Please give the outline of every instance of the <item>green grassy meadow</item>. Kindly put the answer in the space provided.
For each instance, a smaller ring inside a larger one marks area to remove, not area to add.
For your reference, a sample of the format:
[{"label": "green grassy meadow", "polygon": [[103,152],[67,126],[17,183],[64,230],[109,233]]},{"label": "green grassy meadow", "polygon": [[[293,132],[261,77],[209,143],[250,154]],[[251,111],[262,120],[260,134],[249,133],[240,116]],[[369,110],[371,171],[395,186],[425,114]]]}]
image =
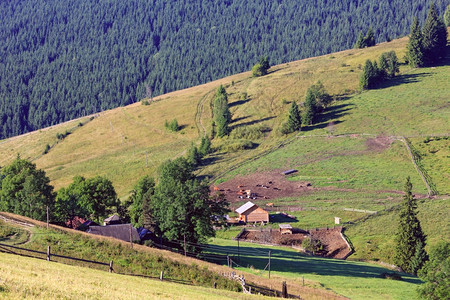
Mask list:
[{"label": "green grassy meadow", "polygon": [[392,271],[381,266],[360,262],[338,260],[306,256],[288,247],[280,247],[266,246],[249,243],[240,242],[238,259],[237,242],[220,238],[214,238],[210,244],[212,252],[230,254],[239,266],[237,269],[256,274],[268,278],[268,270],[262,272],[268,263],[268,251],[271,250],[271,278],[283,277],[295,280],[301,285],[304,277],[306,285],[320,285],[350,299],[414,299],[416,286],[422,282],[415,277],[401,273],[403,280],[399,281],[382,278],[382,273],[391,273]]}]

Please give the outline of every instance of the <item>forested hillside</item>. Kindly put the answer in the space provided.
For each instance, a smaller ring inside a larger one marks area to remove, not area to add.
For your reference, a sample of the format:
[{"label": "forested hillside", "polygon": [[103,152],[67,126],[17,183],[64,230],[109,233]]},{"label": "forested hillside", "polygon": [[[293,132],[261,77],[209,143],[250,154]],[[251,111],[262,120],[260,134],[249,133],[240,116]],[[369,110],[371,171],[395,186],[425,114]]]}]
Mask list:
[{"label": "forested hillside", "polygon": [[[0,1],[0,138],[12,136],[106,109],[135,102],[152,93],[156,95],[202,83],[248,69],[263,55],[269,56],[272,63],[279,63],[332,52],[352,47],[359,33],[373,27],[377,42],[407,34],[414,15],[423,21],[431,0],[418,1],[380,0],[298,1],[288,0],[247,2],[230,0],[198,1],[179,0],[175,1],[147,0],[122,1],[108,0],[34,0],[14,1]],[[441,15],[448,1],[439,1],[435,3]]]}]

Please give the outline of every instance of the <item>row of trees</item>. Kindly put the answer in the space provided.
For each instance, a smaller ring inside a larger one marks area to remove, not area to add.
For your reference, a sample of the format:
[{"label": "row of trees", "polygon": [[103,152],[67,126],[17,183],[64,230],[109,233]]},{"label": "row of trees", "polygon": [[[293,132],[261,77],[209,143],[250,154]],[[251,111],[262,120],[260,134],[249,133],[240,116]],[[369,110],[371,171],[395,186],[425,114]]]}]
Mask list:
[{"label": "row of trees", "polygon": [[[445,57],[447,40],[447,29],[443,21],[439,16],[434,4],[432,4],[426,18],[425,23],[422,30],[417,17],[415,17],[411,27],[410,38],[407,47],[407,58],[411,67],[420,67],[436,63]],[[446,11],[450,11],[448,7]]]},{"label": "row of trees", "polygon": [[163,163],[159,170],[158,182],[148,176],[141,178],[132,191],[128,200],[121,203],[118,199],[112,183],[103,177],[85,178],[77,175],[69,186],[61,189],[55,193],[45,172],[36,168],[35,164],[18,157],[12,164],[1,169],[0,184],[0,210],[7,211],[44,221],[46,220],[47,207],[50,213],[50,221],[64,223],[71,221],[76,217],[87,218],[100,222],[106,217],[114,212],[118,213],[124,221],[130,221],[136,227],[144,226],[151,229],[154,233],[170,240],[180,240],[184,238],[189,242],[203,242],[209,237],[214,235],[213,225],[223,222],[223,217],[228,211],[228,203],[223,194],[210,195],[208,182],[198,180],[193,173],[194,165],[185,158],[180,158]]},{"label": "row of trees", "polygon": [[363,71],[361,75],[359,84],[361,90],[374,88],[376,85],[385,80],[395,77],[395,74],[399,72],[399,63],[395,51],[391,51],[389,52],[384,52],[380,57],[378,63],[375,59],[373,62],[371,60],[367,60],[364,66]]},{"label": "row of trees", "polygon": [[[148,86],[154,96],[248,70],[253,66],[255,56],[268,55],[275,64],[352,48],[360,31],[372,25],[374,33],[379,41],[408,34],[412,15],[417,15],[422,22],[425,18],[425,9],[433,0],[403,2],[386,0],[350,1],[292,1],[203,1],[200,5],[197,1],[178,0],[174,1],[154,0],[117,1],[103,0],[79,0],[67,6],[67,1],[47,0],[36,9],[36,0],[0,1],[0,79],[0,139],[34,130],[88,114],[138,101],[147,96]],[[437,3],[443,11],[445,1]]]},{"label": "row of trees", "polygon": [[56,193],[54,192],[49,179],[43,170],[37,169],[35,164],[19,157],[9,165],[0,170],[0,210],[7,211],[42,221],[46,220],[47,208],[48,208],[51,221],[64,222],[71,220],[76,216],[83,218],[89,218],[98,222],[115,210],[116,210],[119,204],[113,185],[108,179],[98,176],[88,179],[78,176],[74,178],[73,182],[66,188],[62,188]]}]

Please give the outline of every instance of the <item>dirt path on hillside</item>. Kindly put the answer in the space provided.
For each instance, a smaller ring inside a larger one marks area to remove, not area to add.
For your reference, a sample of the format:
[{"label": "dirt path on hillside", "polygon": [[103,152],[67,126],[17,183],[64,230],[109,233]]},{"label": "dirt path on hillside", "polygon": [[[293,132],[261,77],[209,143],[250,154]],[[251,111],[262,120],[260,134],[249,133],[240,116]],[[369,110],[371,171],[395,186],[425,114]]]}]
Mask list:
[{"label": "dirt path on hillside", "polygon": [[27,240],[23,242],[13,244],[16,245],[24,245],[30,242],[33,234],[33,232],[29,229],[35,225],[23,222],[7,217],[0,214],[0,220],[4,221],[6,223],[10,223],[18,226],[22,229],[28,232]]}]

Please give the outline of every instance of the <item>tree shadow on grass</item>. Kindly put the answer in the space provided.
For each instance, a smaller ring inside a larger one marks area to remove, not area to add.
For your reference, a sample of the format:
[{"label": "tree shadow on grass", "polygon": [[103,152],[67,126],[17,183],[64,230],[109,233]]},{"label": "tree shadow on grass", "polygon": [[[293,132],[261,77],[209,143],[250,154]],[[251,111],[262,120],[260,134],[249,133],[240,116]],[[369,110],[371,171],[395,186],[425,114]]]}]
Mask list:
[{"label": "tree shadow on grass", "polygon": [[374,90],[387,88],[404,84],[419,82],[422,78],[427,77],[432,75],[431,73],[423,72],[415,74],[406,74],[400,75],[390,79],[387,79],[380,83],[376,85],[377,86],[372,89]]},{"label": "tree shadow on grass", "polygon": [[240,117],[232,120],[231,123],[233,123],[243,120],[250,118],[250,116],[243,116],[245,117]]},{"label": "tree shadow on grass", "polygon": [[[242,246],[242,240],[239,249],[239,255],[238,257],[237,241],[235,246],[222,246],[212,245],[215,252],[229,256],[240,265],[244,267],[252,266],[256,269],[261,270],[265,268],[268,262],[268,251],[271,250],[271,271],[286,272],[297,274],[312,274],[326,276],[341,276],[357,278],[383,278],[382,274],[395,272],[379,266],[363,264],[358,262],[307,256],[297,252],[287,251],[279,249],[261,248],[246,246]],[[398,273],[405,282],[416,284],[422,283],[417,277],[402,273]]]},{"label": "tree shadow on grass", "polygon": [[348,103],[346,104],[342,104],[336,105],[329,107],[322,113],[317,116],[315,124],[302,128],[302,131],[310,131],[316,129],[322,129],[328,126],[332,120],[335,126],[343,121],[335,120],[341,117],[348,114],[348,110],[349,112],[355,104]]},{"label": "tree shadow on grass", "polygon": [[268,117],[261,119],[256,120],[243,123],[232,126],[230,126],[230,130],[232,130],[238,127],[244,126],[248,126],[263,122],[269,120],[276,118],[274,117],[276,116],[270,116],[272,117]]},{"label": "tree shadow on grass", "polygon": [[230,108],[236,106],[244,104],[250,101],[252,99],[245,99],[243,100],[239,100],[228,104],[228,105]]}]

